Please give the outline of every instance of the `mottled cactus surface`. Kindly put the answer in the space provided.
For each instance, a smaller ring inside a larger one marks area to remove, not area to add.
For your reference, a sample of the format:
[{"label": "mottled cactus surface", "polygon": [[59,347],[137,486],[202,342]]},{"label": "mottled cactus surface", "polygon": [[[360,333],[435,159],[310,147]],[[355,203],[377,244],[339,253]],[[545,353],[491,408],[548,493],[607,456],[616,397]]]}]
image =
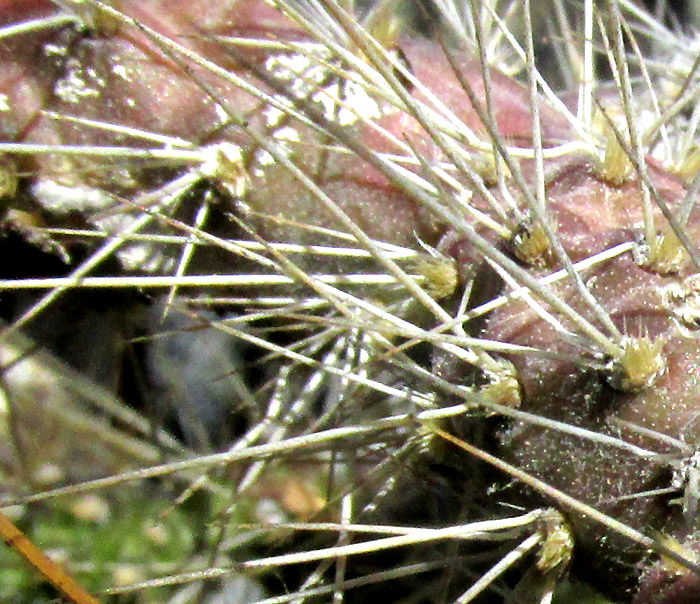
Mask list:
[{"label": "mottled cactus surface", "polygon": [[[365,10],[342,1],[0,1],[0,194],[2,217],[0,466],[3,500],[25,529],[105,602],[362,602],[620,602],[671,604],[700,601],[700,345],[700,249],[697,42],[661,3],[652,14],[633,2],[437,2],[416,9],[417,28],[405,3],[385,1]],[[54,597],[50,588],[24,576],[9,549],[0,556],[0,595],[12,602]],[[75,536],[76,527],[101,526],[100,541]]]}]

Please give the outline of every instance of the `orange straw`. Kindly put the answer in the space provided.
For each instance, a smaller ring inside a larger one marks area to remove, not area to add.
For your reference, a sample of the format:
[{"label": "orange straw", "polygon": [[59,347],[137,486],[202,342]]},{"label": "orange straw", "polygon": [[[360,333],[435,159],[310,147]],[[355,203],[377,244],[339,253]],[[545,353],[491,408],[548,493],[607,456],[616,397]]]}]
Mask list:
[{"label": "orange straw", "polygon": [[100,604],[97,600],[89,594],[60,566],[53,561],[36,546],[0,511],[0,536],[5,540],[6,544],[17,552],[63,595],[74,604]]}]

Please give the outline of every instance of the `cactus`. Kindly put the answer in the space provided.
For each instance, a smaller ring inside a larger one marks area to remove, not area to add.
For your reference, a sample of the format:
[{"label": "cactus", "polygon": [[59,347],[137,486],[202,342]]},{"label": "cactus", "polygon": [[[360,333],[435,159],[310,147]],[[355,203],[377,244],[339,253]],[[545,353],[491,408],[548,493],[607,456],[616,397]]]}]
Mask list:
[{"label": "cactus", "polygon": [[[695,42],[631,2],[434,2],[427,35],[412,30],[404,4],[389,0],[362,11],[341,0],[186,2],[27,1],[0,1],[0,189],[4,210],[2,329],[5,506],[13,505],[29,533],[74,522],[111,522],[86,504],[133,506],[133,526],[115,518],[114,530],[143,534],[143,552],[99,551],[83,573],[86,586],[107,594],[129,594],[137,601],[211,601],[213,591],[233,601],[354,601],[378,596],[401,602],[691,602],[699,597],[697,430],[699,237]],[[158,569],[152,546],[167,521],[173,534],[189,530]],[[67,536],[67,567],[81,570]]]}]

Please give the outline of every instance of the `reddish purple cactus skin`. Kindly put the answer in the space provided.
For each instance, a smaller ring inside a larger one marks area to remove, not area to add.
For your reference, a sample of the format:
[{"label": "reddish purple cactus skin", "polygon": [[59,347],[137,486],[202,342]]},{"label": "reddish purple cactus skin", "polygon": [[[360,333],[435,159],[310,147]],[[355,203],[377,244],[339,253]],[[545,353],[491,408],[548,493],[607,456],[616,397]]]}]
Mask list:
[{"label": "reddish purple cactus skin", "polygon": [[[700,591],[700,578],[695,574],[686,570],[675,567],[660,560],[645,571],[640,582],[640,587],[633,600],[633,604],[692,604],[698,601],[698,595]],[[692,536],[682,546],[696,557],[700,549],[700,545],[697,540],[697,536]]]},{"label": "reddish purple cactus skin", "polygon": [[[125,137],[58,122],[41,115],[40,109],[83,118],[94,119],[207,143],[232,139],[250,147],[251,140],[235,128],[217,129],[222,120],[215,103],[178,64],[166,58],[147,35],[121,26],[117,31],[88,37],[52,32],[36,37],[22,36],[0,52],[4,75],[0,88],[11,106],[22,108],[0,118],[0,136],[7,140],[36,143],[124,145]],[[231,35],[306,38],[301,30],[263,2],[224,2],[200,8],[197,3],[123,2],[119,8],[159,33],[173,36],[187,47],[196,50],[264,90],[265,86],[239,65],[219,45],[202,40],[202,35]],[[417,237],[434,244],[443,229],[400,190],[360,158],[350,155],[331,158],[320,180],[323,188],[371,237],[411,246]],[[438,44],[407,39],[401,46],[415,77],[453,111],[460,120],[488,139],[484,128]],[[253,208],[266,213],[272,207],[285,216],[331,227],[338,227],[320,208],[309,209],[304,190],[283,168],[274,166],[254,182],[257,193],[250,202]],[[516,144],[530,144],[532,131],[528,91],[518,82],[493,70],[494,107],[500,131]],[[215,88],[218,96],[248,118],[249,125],[263,134],[267,131],[261,114],[268,106],[241,90],[195,68],[193,72]],[[389,110],[378,122],[399,138],[406,136],[429,157],[438,157],[440,152],[413,117],[398,110]],[[78,65],[89,89],[81,99],[56,96],[56,85]],[[543,105],[544,139],[559,140],[570,133],[561,115]],[[479,62],[469,58],[458,63],[481,102],[484,94]],[[108,170],[90,169],[89,160],[81,160],[88,184],[114,190],[114,177]],[[368,127],[354,134],[376,151],[397,151]],[[27,160],[25,168],[55,176],[66,169],[51,159]],[[46,56],[45,43],[66,44],[74,60],[61,56]],[[320,152],[311,145],[298,153],[301,166],[312,166]],[[292,122],[302,141],[311,142],[319,139],[308,127]],[[243,56],[259,65],[270,55],[250,49]],[[138,188],[141,177],[135,169],[130,172]],[[34,5],[22,6],[30,13],[38,12]],[[290,233],[273,230],[274,239]]]},{"label": "reddish purple cactus skin", "polygon": [[[664,302],[664,291],[672,284],[681,282],[695,271],[691,265],[675,275],[661,275],[641,267],[627,253],[583,272],[583,278],[593,295],[623,334],[632,337],[646,336],[662,340],[666,367],[651,387],[637,393],[621,393],[610,387],[599,373],[573,362],[526,355],[509,356],[518,371],[523,397],[522,410],[615,436],[662,453],[675,454],[671,448],[611,423],[613,419],[623,420],[677,438],[696,442],[700,353],[695,339],[680,334],[678,324]],[[503,434],[502,443],[504,454],[518,465],[542,480],[643,531],[652,528],[683,538],[689,533],[681,517],[680,506],[671,506],[651,496],[617,502],[616,498],[669,485],[669,470],[661,464],[532,425],[518,424]],[[617,187],[603,181],[592,163],[583,158],[566,160],[553,170],[547,188],[551,214],[556,217],[557,236],[574,262],[640,236],[630,225],[641,224],[638,183],[632,181]],[[489,314],[479,332],[481,337],[577,356],[577,348],[565,342],[557,331],[522,301],[511,301]],[[592,563],[597,572],[605,573],[610,560],[617,558],[633,569],[635,556],[626,541],[573,514],[572,521],[580,549],[593,561],[605,550],[608,562]],[[641,583],[644,593],[655,593],[654,600],[640,595],[639,602],[675,603],[695,601],[700,595],[695,574],[687,573],[673,582],[674,588],[656,593],[649,583],[659,575],[646,574]],[[676,208],[686,190],[671,176],[656,168],[651,175],[660,194],[670,207]],[[478,256],[469,243],[450,233],[442,244],[473,274],[473,263]],[[586,315],[586,307],[571,284],[553,285],[551,290],[569,305]],[[696,211],[686,227],[692,241],[697,240],[698,216]],[[438,368],[459,380],[459,372],[438,358]]]}]

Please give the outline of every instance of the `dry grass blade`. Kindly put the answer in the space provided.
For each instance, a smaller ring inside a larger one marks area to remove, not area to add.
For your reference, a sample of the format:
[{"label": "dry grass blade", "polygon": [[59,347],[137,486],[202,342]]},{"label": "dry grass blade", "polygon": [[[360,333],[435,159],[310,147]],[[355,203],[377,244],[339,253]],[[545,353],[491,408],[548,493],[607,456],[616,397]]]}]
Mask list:
[{"label": "dry grass blade", "polygon": [[12,522],[6,515],[0,512],[0,535],[7,545],[20,555],[60,593],[74,604],[98,604],[98,600],[89,594],[60,566],[54,562],[39,548],[30,541]]}]

